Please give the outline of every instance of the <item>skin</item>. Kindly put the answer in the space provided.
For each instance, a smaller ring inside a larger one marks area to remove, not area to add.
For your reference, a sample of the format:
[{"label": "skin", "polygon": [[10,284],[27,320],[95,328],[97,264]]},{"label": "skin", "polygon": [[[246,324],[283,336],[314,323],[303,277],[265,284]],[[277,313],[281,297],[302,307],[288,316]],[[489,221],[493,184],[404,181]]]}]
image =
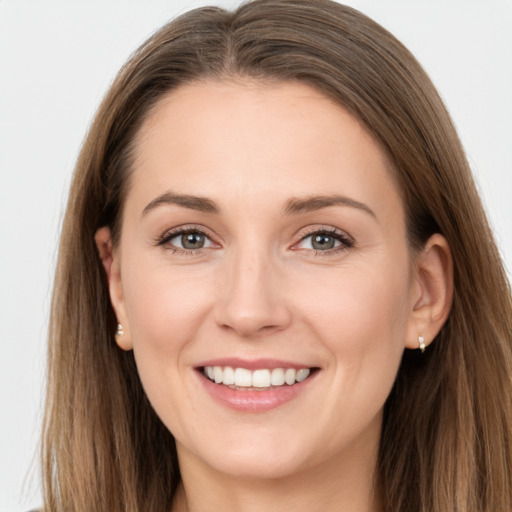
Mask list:
[{"label": "skin", "polygon": [[[123,214],[123,226],[119,246],[112,248],[108,227],[100,229],[95,238],[108,276],[112,303],[125,334],[117,340],[122,349],[133,350],[142,382],[154,409],[176,438],[182,479],[172,510],[206,511],[317,510],[378,511],[372,485],[382,422],[383,406],[393,384],[404,348],[417,348],[420,333],[428,346],[445,321],[451,300],[451,263],[448,245],[441,235],[434,235],[419,253],[413,253],[407,244],[403,204],[382,149],[356,119],[315,90],[300,83],[263,84],[243,79],[188,84],[170,93],[151,114],[137,135],[137,152]],[[320,369],[298,397],[272,410],[254,413],[234,410],[218,403],[206,392],[196,369],[199,362],[220,357],[284,359]],[[290,200],[338,194],[358,204],[334,204],[307,211],[283,212]],[[201,229],[208,236],[205,248],[186,251],[180,249],[181,235],[158,243],[171,230],[181,227]],[[216,203],[219,213],[154,200],[169,193],[204,197]],[[323,231],[329,236],[343,236],[332,249],[313,249],[311,234]]]}]

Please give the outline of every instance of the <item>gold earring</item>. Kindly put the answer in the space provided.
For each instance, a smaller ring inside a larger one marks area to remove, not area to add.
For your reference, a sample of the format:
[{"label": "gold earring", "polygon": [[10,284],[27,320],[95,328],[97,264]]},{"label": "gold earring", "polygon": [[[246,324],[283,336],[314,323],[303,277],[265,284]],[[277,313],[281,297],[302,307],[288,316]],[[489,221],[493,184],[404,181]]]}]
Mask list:
[{"label": "gold earring", "polygon": [[124,335],[124,332],[122,324],[118,324],[117,327],[117,329],[115,335],[116,343],[120,344],[119,343],[120,337]]},{"label": "gold earring", "polygon": [[422,354],[423,353],[425,352],[426,345],[425,347],[425,341],[423,336],[418,336],[419,348]]}]

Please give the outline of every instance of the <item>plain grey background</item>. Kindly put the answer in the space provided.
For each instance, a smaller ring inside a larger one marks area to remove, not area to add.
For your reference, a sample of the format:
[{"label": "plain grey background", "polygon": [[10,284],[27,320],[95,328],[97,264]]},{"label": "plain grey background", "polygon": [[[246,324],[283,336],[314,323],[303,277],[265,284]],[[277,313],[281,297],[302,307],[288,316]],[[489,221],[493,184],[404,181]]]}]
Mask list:
[{"label": "plain grey background", "polygon": [[[42,409],[47,321],[59,228],[74,163],[82,140],[95,109],[114,75],[133,50],[157,28],[170,18],[192,7],[212,3],[228,7],[237,6],[237,1],[131,0],[0,0],[0,423],[0,512],[19,512],[41,504],[37,464],[38,442]],[[481,191],[510,275],[512,268],[512,205],[510,200],[512,185],[512,0],[352,0],[346,2],[369,15],[389,29],[410,48],[424,66],[443,96],[458,128]]]}]

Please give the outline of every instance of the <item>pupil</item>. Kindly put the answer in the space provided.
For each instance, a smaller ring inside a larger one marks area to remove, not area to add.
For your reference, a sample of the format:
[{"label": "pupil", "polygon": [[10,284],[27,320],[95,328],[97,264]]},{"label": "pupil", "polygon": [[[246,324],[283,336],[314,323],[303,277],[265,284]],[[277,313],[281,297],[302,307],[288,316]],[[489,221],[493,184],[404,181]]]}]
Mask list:
[{"label": "pupil", "polygon": [[197,233],[190,233],[182,235],[182,246],[186,249],[201,249],[204,245],[204,235]]},{"label": "pupil", "polygon": [[314,236],[312,241],[312,245],[314,249],[321,250],[326,250],[334,248],[335,241],[333,237],[331,236],[319,234]]}]

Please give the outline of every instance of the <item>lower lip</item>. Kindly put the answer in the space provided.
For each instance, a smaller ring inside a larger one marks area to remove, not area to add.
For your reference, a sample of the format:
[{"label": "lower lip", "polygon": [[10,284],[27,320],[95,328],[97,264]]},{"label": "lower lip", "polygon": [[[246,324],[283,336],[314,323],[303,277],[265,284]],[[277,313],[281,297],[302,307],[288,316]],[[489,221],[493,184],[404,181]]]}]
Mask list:
[{"label": "lower lip", "polygon": [[249,391],[240,390],[236,390],[224,385],[214,383],[204,376],[202,372],[198,372],[202,384],[210,395],[217,401],[230,408],[241,411],[252,412],[262,412],[270,410],[280,406],[292,400],[302,393],[316,376],[318,372],[312,373],[308,378],[301,382],[290,386],[286,385],[261,391],[253,390]]}]

